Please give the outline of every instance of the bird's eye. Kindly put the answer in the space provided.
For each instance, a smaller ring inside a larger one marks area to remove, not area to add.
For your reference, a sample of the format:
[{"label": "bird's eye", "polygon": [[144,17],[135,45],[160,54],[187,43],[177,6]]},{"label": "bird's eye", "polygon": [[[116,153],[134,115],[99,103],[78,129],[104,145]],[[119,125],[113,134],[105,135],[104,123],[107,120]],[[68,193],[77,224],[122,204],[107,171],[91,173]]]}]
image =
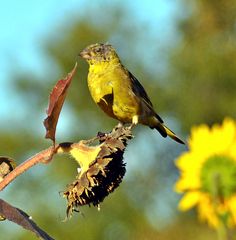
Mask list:
[{"label": "bird's eye", "polygon": [[95,50],[97,51],[95,52],[100,53],[101,51],[101,49],[99,48]]}]

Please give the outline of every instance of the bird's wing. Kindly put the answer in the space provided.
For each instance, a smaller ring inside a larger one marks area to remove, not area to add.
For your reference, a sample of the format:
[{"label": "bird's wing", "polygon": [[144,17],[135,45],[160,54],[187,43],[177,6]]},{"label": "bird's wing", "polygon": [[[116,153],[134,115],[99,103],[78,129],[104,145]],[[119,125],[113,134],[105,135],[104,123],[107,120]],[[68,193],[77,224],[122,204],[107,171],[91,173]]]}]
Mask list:
[{"label": "bird's wing", "polygon": [[141,84],[133,74],[128,71],[129,77],[131,80],[132,85],[132,89],[135,94],[136,95],[141,98],[145,100],[145,102],[149,104],[152,108],[153,106],[153,105],[147,94],[145,90]]},{"label": "bird's wing", "polygon": [[136,96],[140,97],[147,107],[151,109],[155,114],[156,118],[162,123],[163,123],[163,121],[161,117],[156,113],[155,112],[153,108],[153,105],[145,90],[141,84],[133,74],[127,70],[129,75],[129,77],[131,80],[132,87],[132,91],[134,92]]}]

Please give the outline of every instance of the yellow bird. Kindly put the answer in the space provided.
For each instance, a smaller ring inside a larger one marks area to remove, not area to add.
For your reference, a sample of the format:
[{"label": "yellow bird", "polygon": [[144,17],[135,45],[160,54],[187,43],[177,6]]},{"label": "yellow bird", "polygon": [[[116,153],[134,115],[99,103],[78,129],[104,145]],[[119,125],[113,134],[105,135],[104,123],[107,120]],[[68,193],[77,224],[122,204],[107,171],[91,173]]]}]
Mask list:
[{"label": "yellow bird", "polygon": [[81,57],[87,61],[89,65],[88,82],[88,86],[92,97],[96,104],[107,114],[111,117],[116,119],[123,123],[131,123],[135,125],[139,123],[146,125],[153,129],[157,129],[164,138],[168,136],[180,143],[184,144],[184,142],[173,132],[165,126],[163,121],[153,108],[153,105],[143,87],[140,83],[122,64],[114,48],[109,44],[92,44],[83,50],[80,54]]}]

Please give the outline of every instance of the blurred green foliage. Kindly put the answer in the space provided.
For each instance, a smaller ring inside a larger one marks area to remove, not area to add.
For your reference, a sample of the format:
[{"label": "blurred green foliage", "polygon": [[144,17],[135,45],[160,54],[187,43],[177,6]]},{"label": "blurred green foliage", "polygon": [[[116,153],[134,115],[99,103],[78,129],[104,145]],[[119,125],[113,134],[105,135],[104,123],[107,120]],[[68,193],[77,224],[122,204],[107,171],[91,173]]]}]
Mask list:
[{"label": "blurred green foliage", "polygon": [[[84,16],[59,24],[46,39],[42,49],[48,57],[49,69],[38,77],[24,69],[13,74],[15,91],[24,103],[28,113],[23,121],[12,129],[0,129],[0,137],[1,154],[11,156],[19,163],[36,152],[50,145],[49,141],[43,139],[43,133],[38,130],[39,126],[35,124],[43,121],[49,93],[56,81],[67,74],[78,59],[78,71],[69,90],[67,99],[59,121],[65,123],[58,126],[58,141],[76,141],[94,136],[99,131],[108,131],[117,123],[101,112],[92,101],[87,88],[86,78],[88,65],[78,58],[78,53],[87,45],[98,42],[109,42],[114,45],[127,68],[142,82],[161,115],[172,129],[180,127],[183,135],[187,135],[191,126],[200,123],[211,123],[222,120],[225,115],[236,117],[236,100],[235,96],[236,84],[236,38],[235,23],[236,1],[193,0],[180,2],[180,8],[187,13],[177,21],[178,35],[172,47],[167,46],[160,51],[156,45],[157,36],[142,22],[138,22],[130,10],[113,4],[104,7],[106,14],[99,7],[86,10]],[[215,233],[196,220],[194,213],[181,214],[176,211],[178,196],[171,190],[177,175],[173,161],[184,148],[157,136],[157,133],[140,126],[135,132],[136,138],[129,144],[125,159],[128,163],[126,176],[120,187],[103,202],[100,213],[94,208],[82,207],[83,215],[75,213],[71,220],[64,222],[66,203],[58,194],[76,175],[76,164],[65,156],[57,157],[50,165],[33,168],[15,181],[2,194],[5,200],[27,212],[46,231],[57,239],[163,239],[182,240],[186,239],[207,240],[215,239]],[[31,234],[6,221],[1,224],[0,239],[10,239],[33,239]],[[166,52],[168,61],[164,63],[160,56]],[[161,71],[159,67],[162,63],[168,66]],[[168,122],[168,117],[172,122],[173,128]]]},{"label": "blurred green foliage", "polygon": [[202,1],[191,1],[192,6],[191,15],[185,14],[188,15],[178,23],[178,28],[181,34],[181,40],[178,45],[170,54],[171,71],[169,73],[169,83],[167,83],[169,95],[168,98],[176,112],[177,117],[186,131],[192,124],[221,122],[225,116],[236,117],[236,100],[235,96],[236,83],[235,79],[236,73],[236,32],[235,28],[236,14],[236,2],[232,0],[227,2],[222,0],[215,2],[210,0]]}]

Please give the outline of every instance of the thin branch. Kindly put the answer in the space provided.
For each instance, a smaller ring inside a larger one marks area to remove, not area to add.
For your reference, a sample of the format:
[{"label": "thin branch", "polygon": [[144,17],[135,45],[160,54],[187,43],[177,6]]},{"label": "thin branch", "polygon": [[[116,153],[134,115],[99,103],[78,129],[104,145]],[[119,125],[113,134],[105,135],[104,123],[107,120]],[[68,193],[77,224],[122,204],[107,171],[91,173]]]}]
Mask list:
[{"label": "thin branch", "polygon": [[39,163],[47,163],[51,160],[53,156],[57,151],[58,146],[54,147],[49,147],[49,148],[42,151],[31,157],[18,166],[5,177],[0,183],[0,191],[1,191],[10,183],[17,177],[26,171],[30,168]]}]

